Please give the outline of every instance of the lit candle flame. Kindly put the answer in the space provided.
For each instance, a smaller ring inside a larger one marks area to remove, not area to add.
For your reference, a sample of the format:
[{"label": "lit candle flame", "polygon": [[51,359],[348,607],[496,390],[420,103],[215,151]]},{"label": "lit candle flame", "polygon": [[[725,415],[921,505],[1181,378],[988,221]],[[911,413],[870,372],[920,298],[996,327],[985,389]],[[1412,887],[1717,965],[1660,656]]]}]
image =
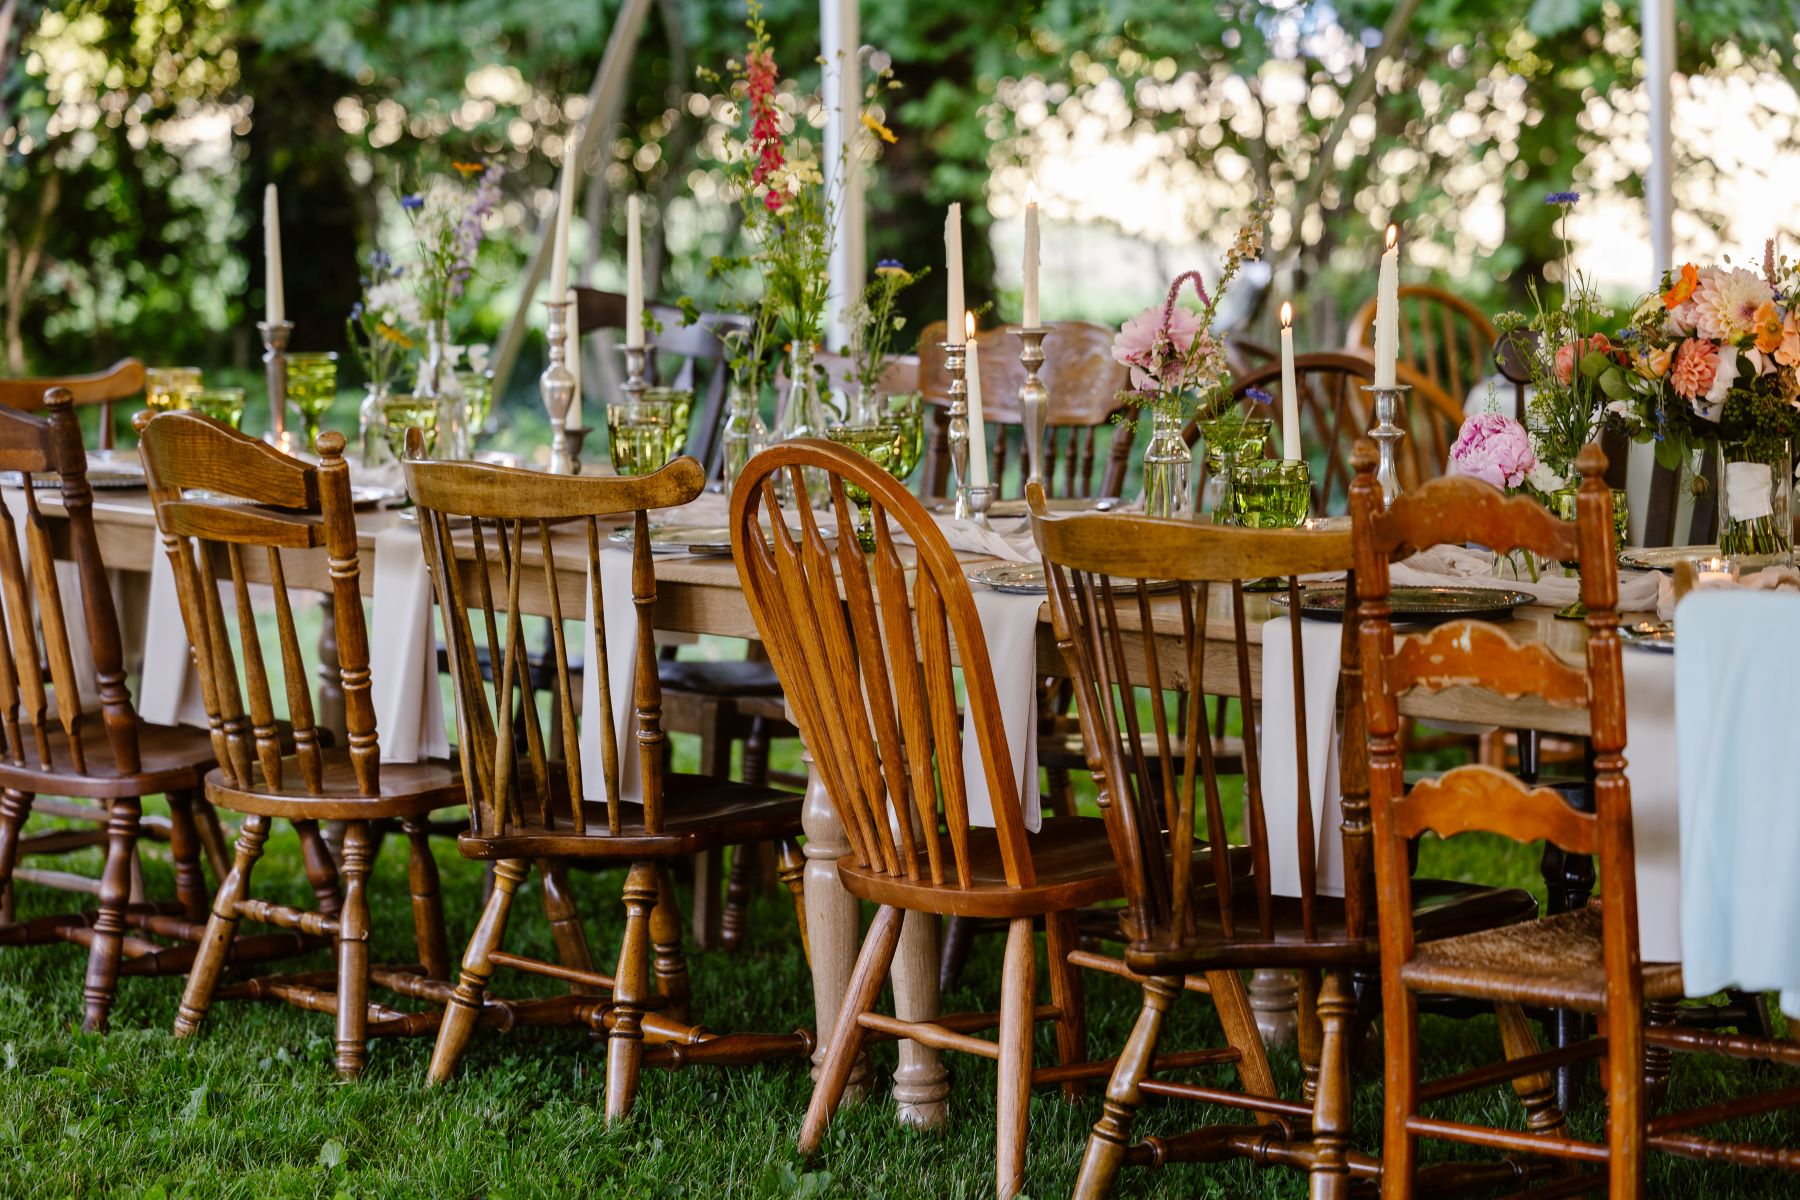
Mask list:
[{"label": "lit candle flame", "polygon": [[1283,302],[1280,309],[1280,324],[1284,329],[1291,328],[1293,316],[1293,310],[1291,302]]},{"label": "lit candle flame", "polygon": [[1028,182],[1026,201],[1028,206],[1035,206],[1038,202],[1038,195],[1035,180]]},{"label": "lit candle flame", "polygon": [[1385,240],[1385,248],[1390,249],[1394,248],[1397,242],[1398,233],[1396,225],[1390,224],[1387,229]]},{"label": "lit candle flame", "polygon": [[971,311],[965,310],[965,327],[967,339],[973,341],[976,335],[976,321],[975,314]]}]

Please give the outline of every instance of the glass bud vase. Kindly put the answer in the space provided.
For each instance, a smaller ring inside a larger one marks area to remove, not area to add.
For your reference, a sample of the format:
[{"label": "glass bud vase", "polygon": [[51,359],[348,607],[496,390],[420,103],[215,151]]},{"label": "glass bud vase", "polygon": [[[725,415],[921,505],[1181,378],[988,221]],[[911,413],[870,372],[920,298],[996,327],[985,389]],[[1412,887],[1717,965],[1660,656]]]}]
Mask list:
[{"label": "glass bud vase", "polygon": [[371,382],[367,386],[365,396],[359,408],[359,447],[362,467],[370,472],[394,466],[395,461],[388,443],[386,409],[390,396],[390,384]]},{"label": "glass bud vase", "polygon": [[1191,505],[1190,478],[1193,458],[1191,449],[1182,437],[1182,421],[1180,411],[1158,406],[1154,411],[1151,436],[1143,455],[1143,505],[1146,516],[1183,517],[1190,515]]},{"label": "glass bud vase", "polygon": [[1762,442],[1717,443],[1718,522],[1720,554],[1735,560],[1740,567],[1789,566],[1793,563],[1792,508],[1792,450],[1789,440],[1777,438]]},{"label": "glass bud vase", "polygon": [[[781,406],[772,440],[777,443],[804,438],[821,438],[825,436],[824,406],[814,363],[814,350],[809,340],[801,338],[793,342],[788,369],[788,390]],[[825,485],[822,473],[808,470],[806,478],[809,500],[816,507],[825,501]],[[789,475],[784,471],[777,478],[778,495],[784,502],[788,499]]]},{"label": "glass bud vase", "polygon": [[748,461],[768,445],[769,435],[760,411],[760,382],[754,384],[742,379],[733,379],[729,393],[727,414],[721,437],[723,458],[723,491],[727,499],[732,495],[735,483]]},{"label": "glass bud vase", "polygon": [[1236,524],[1235,486],[1241,466],[1263,459],[1272,422],[1267,419],[1244,419],[1233,416],[1201,421],[1199,427],[1205,458],[1203,508],[1217,524]]},{"label": "glass bud vase", "polygon": [[447,461],[469,458],[469,433],[462,387],[456,375],[456,360],[461,350],[451,342],[447,318],[437,318],[426,322],[427,344],[425,355],[420,364],[413,394],[421,400],[429,399],[437,404],[437,456]]}]

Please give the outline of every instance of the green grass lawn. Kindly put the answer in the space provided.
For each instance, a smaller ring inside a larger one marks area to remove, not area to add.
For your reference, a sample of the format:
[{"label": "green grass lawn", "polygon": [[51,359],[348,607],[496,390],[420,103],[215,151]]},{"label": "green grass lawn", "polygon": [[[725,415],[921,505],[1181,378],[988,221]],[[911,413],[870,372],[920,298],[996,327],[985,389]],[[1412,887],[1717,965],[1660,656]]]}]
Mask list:
[{"label": "green grass lawn", "polygon": [[[60,945],[0,951],[0,1196],[806,1196],[981,1197],[993,1194],[994,1065],[950,1054],[952,1120],[944,1131],[921,1133],[897,1128],[887,1088],[894,1048],[875,1049],[876,1087],[868,1103],[841,1113],[816,1161],[800,1163],[793,1148],[811,1084],[798,1061],[745,1069],[648,1072],[633,1119],[612,1130],[603,1124],[604,1046],[577,1032],[534,1030],[478,1036],[455,1083],[429,1091],[422,1085],[430,1041],[377,1041],[361,1083],[337,1084],[331,1065],[331,1018],[282,1006],[221,1001],[198,1039],[179,1043],[170,1035],[180,979],[124,979],[109,1036],[79,1034],[82,950]],[[785,1030],[812,1023],[810,987],[785,898],[759,897],[748,944],[736,954],[691,954],[697,1018],[713,1029]],[[1047,1089],[1033,1096],[1026,1190],[1040,1198],[1068,1195],[1098,1103],[1097,1090],[1076,1104]],[[1303,1176],[1233,1164],[1125,1171],[1119,1196],[1295,1197],[1307,1194]],[[1424,871],[1536,886],[1537,850],[1472,837],[1424,847]],[[402,844],[390,838],[371,882],[377,959],[412,958]],[[1652,1194],[1791,1196],[1789,1176],[1655,1161]],[[1493,1020],[1427,1020],[1431,1073],[1458,1070],[1498,1055]],[[1112,978],[1088,978],[1090,1054],[1116,1053],[1136,1013],[1136,992]],[[1686,1104],[1780,1081],[1735,1065],[1687,1059],[1676,1065],[1674,1100]],[[453,947],[458,952],[477,914],[481,873],[447,842],[438,845]],[[621,878],[618,872],[575,878],[597,960],[616,952]],[[256,875],[263,894],[303,902],[306,888],[291,832],[279,829]],[[993,1006],[1001,939],[979,943],[961,987],[945,998],[946,1010]],[[1377,1049],[1360,1064],[1354,1135],[1360,1148],[1378,1146],[1381,1108]],[[1202,997],[1180,1002],[1164,1048],[1219,1044],[1218,1025]],[[515,907],[509,948],[551,953],[535,882]],[[1520,1124],[1510,1093],[1491,1091],[1442,1107],[1447,1115]],[[1139,1122],[1141,1131],[1179,1131],[1210,1115],[1188,1106],[1152,1104]],[[1734,1134],[1800,1145],[1794,1119],[1740,1121]],[[57,910],[67,898],[22,885],[19,917]],[[168,862],[153,850],[146,871],[153,891],[172,891]],[[1290,1051],[1274,1059],[1282,1088],[1297,1093],[1300,1070]],[[1591,1090],[1577,1129],[1596,1135],[1603,1116]],[[518,993],[534,982],[502,974],[502,989]],[[97,871],[98,853],[84,852],[69,865]],[[1041,1061],[1051,1061],[1049,1026],[1038,1037]],[[327,966],[322,951],[300,965]],[[1227,1070],[1198,1075],[1230,1083]]]}]

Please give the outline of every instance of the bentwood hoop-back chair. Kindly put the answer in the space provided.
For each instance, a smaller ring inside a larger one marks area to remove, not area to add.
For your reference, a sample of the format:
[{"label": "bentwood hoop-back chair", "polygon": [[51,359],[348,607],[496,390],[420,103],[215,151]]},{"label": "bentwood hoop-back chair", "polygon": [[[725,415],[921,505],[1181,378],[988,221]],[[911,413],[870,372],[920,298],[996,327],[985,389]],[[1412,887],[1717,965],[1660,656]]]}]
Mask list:
[{"label": "bentwood hoop-back chair", "polygon": [[[802,1153],[817,1152],[863,1045],[871,1036],[914,1039],[998,1061],[998,1194],[1009,1198],[1022,1187],[1029,1091],[1033,1083],[1074,1083],[1109,1069],[1086,1061],[1082,987],[1069,955],[1075,948],[1075,909],[1123,893],[1102,822],[1094,818],[1047,816],[1035,835],[1026,831],[981,624],[962,568],[922,504],[876,464],[844,446],[801,438],[771,448],[750,461],[732,494],[733,555],[751,608],[851,849],[836,865],[846,891],[878,906],[835,1023],[799,1139]],[[1005,919],[1008,928],[995,1041],[972,1035],[997,1023],[993,1013],[960,1013],[917,1022],[875,1012],[908,913]],[[828,546],[810,507],[783,513],[775,488],[779,474],[801,483],[803,469],[824,474],[839,529],[856,519],[846,489],[859,489],[871,498],[876,550],[870,558],[848,537]],[[950,653],[957,647],[983,772],[968,778]],[[1033,1068],[1032,1046],[1035,1023],[1054,1021],[1060,1066]],[[1038,1004],[1033,924],[1041,920],[1047,929],[1051,1004]],[[993,828],[970,826],[970,796],[984,789],[993,812]],[[897,541],[903,533],[913,544],[917,569],[903,564]],[[1230,1062],[1236,1054],[1206,1051],[1189,1062]]]},{"label": "bentwood hoop-back chair", "polygon": [[[1486,315],[1472,303],[1452,293],[1426,285],[1406,285],[1399,288],[1398,361],[1453,402],[1459,412],[1473,387],[1493,373],[1493,350],[1497,331]],[[1377,298],[1371,296],[1352,316],[1347,331],[1345,346],[1366,351],[1373,349]]]},{"label": "bentwood hoop-back chair", "polygon": [[[1679,966],[1639,963],[1629,783],[1624,776],[1625,698],[1617,625],[1618,592],[1611,494],[1602,479],[1605,458],[1596,445],[1587,447],[1576,462],[1582,477],[1575,523],[1560,522],[1529,497],[1509,497],[1473,478],[1448,478],[1398,496],[1384,513],[1372,444],[1358,445],[1351,508],[1361,589],[1359,617],[1370,736],[1374,855],[1381,900],[1381,951],[1386,1060],[1385,1197],[1412,1195],[1419,1137],[1432,1137],[1607,1166],[1603,1183],[1614,1200],[1641,1195],[1646,1130],[1644,1000],[1680,996]],[[1519,645],[1502,628],[1463,620],[1397,639],[1390,616],[1387,561],[1397,549],[1466,541],[1580,563],[1587,632],[1585,663],[1571,665],[1540,644]],[[1557,793],[1478,763],[1406,787],[1398,744],[1398,702],[1405,694],[1471,686],[1588,712],[1596,772],[1594,812],[1580,812]],[[1602,903],[1537,920],[1420,944],[1409,924],[1390,915],[1406,911],[1414,892],[1407,868],[1410,841],[1429,830],[1445,837],[1480,829],[1522,842],[1545,839],[1568,853],[1599,856]],[[1427,1083],[1420,1081],[1418,1003],[1420,992],[1601,1013],[1603,1035],[1503,1069],[1487,1067]],[[1421,1105],[1504,1081],[1521,1070],[1540,1070],[1605,1054],[1609,1131],[1601,1145],[1566,1134],[1533,1136],[1423,1115]]]},{"label": "bentwood hoop-back chair", "polygon": [[[127,689],[119,624],[95,529],[81,433],[69,389],[56,387],[44,399],[48,418],[0,406],[0,470],[21,473],[20,492],[0,498],[0,812],[0,946],[67,940],[90,947],[83,997],[85,1030],[105,1030],[120,974],[169,974],[187,969],[193,946],[163,946],[151,938],[198,942],[209,898],[201,866],[203,838],[222,843],[215,815],[200,797],[201,782],[214,759],[210,740],[202,732],[149,725],[139,720]],[[98,909],[15,921],[14,887],[23,882],[96,895]],[[145,836],[168,842],[174,862],[175,900],[156,902],[143,896],[139,844]],[[105,846],[105,864],[100,878],[20,866],[21,857],[58,855],[92,846]],[[53,494],[67,520],[58,522],[42,510],[37,474],[57,476]],[[28,837],[24,828],[34,812],[74,824]],[[141,797],[166,793],[170,815],[160,819],[142,815]],[[56,560],[74,561],[78,594],[65,596]],[[80,678],[78,641],[91,653],[92,675]]]},{"label": "bentwood hoop-back chair", "polygon": [[105,370],[83,375],[29,378],[0,378],[0,406],[31,412],[39,411],[46,406],[46,397],[52,389],[61,388],[67,390],[75,406],[96,405],[100,407],[98,447],[109,451],[115,446],[113,403],[141,394],[144,390],[146,374],[143,364],[135,358],[124,358]]},{"label": "bentwood hoop-back chair", "polygon": [[[1036,506],[1033,530],[1049,574],[1052,617],[1072,677],[1089,763],[1127,895],[1121,922],[1125,966],[1144,978],[1143,1009],[1109,1084],[1104,1111],[1091,1136],[1076,1196],[1106,1196],[1121,1164],[1211,1160],[1235,1154],[1309,1170],[1314,1197],[1346,1197],[1352,1175],[1371,1176],[1379,1165],[1350,1149],[1351,1047],[1360,1028],[1349,973],[1377,962],[1358,657],[1348,620],[1326,653],[1342,659],[1341,830],[1315,830],[1311,782],[1329,782],[1331,762],[1315,759],[1306,736],[1290,746],[1265,742],[1256,719],[1246,718],[1236,761],[1217,760],[1207,707],[1225,695],[1252,696],[1260,671],[1262,621],[1298,608],[1301,575],[1347,571],[1353,555],[1348,531],[1254,530],[1117,514],[1050,514]],[[1188,979],[1203,974],[1240,1067],[1242,1094],[1155,1077],[1152,1066],[1166,1012]],[[1305,1099],[1278,1099],[1238,970],[1296,968],[1303,974],[1300,1052],[1309,1077]],[[1423,937],[1465,931],[1533,916],[1536,901],[1526,892],[1418,879],[1408,912]],[[1150,1095],[1220,1104],[1258,1114],[1249,1124],[1212,1126],[1133,1149],[1129,1135],[1135,1112]],[[1289,621],[1286,636],[1293,729],[1307,729],[1306,645],[1301,622]],[[1287,814],[1299,895],[1277,894],[1270,864],[1277,850],[1274,814]],[[1315,859],[1335,831],[1344,868],[1342,896],[1320,894]],[[1289,607],[1281,610],[1243,586],[1262,577],[1282,580]],[[1527,1104],[1550,1121],[1550,1089],[1546,1078],[1530,1091]],[[1524,1017],[1512,1007],[1501,1015],[1524,1052]],[[1176,640],[1174,651],[1146,646],[1145,630]],[[1176,581],[1172,596],[1152,597],[1155,581]],[[1276,784],[1273,756],[1292,755]],[[1230,812],[1232,791],[1241,789],[1242,813]]]},{"label": "bentwood hoop-back chair", "polygon": [[[488,982],[498,966],[570,982],[568,1002],[543,1009],[546,1019],[587,1026],[608,1038],[606,1115],[610,1122],[631,1111],[642,1066],[734,1065],[811,1052],[810,1034],[714,1034],[690,1022],[689,982],[669,864],[679,857],[730,846],[776,842],[800,918],[800,796],[705,776],[679,775],[666,770],[653,625],[656,591],[647,513],[692,502],[704,486],[704,471],[688,456],[643,477],[569,477],[475,463],[422,461],[414,442],[404,465],[450,646],[459,744],[472,825],[458,842],[464,856],[494,863],[494,886],[462,961],[430,1064],[430,1081],[447,1081],[485,1012]],[[596,972],[579,920],[573,913],[555,929],[560,964],[544,962],[501,950],[513,897],[529,873],[574,861],[625,867],[623,936],[614,973]],[[523,687],[522,587],[544,596],[553,635],[552,664],[563,759],[551,759],[537,707]],[[587,751],[576,726],[577,703],[563,618],[575,616],[592,606],[598,709],[583,715],[598,726],[597,789],[583,773]],[[629,595],[605,594],[602,527],[623,521],[633,530]],[[611,688],[614,672],[629,672],[635,709],[635,746],[619,744]],[[634,662],[609,661],[605,625],[629,621],[635,630]],[[481,672],[480,646],[500,663],[491,689]],[[638,789],[628,792],[633,749]],[[523,753],[513,731],[523,725]]]},{"label": "bentwood hoop-back chair", "polygon": [[[207,800],[244,816],[232,867],[215,894],[210,921],[175,1018],[176,1036],[194,1035],[217,998],[273,999],[336,1015],[335,1065],[341,1077],[356,1078],[366,1065],[368,1037],[428,1033],[436,1014],[402,1012],[367,1001],[370,982],[418,999],[440,999],[449,972],[437,872],[428,843],[428,817],[463,802],[457,770],[448,762],[382,763],[374,711],[355,519],[342,434],[328,431],[317,441],[321,465],[314,467],[197,413],[177,412],[139,418],[140,446],[165,550],[170,560],[218,765],[205,779]],[[329,746],[315,719],[310,670],[303,658],[290,595],[289,572],[330,586],[348,736],[344,747]],[[396,822],[406,834],[417,965],[371,965],[368,879],[382,830]],[[220,987],[220,976],[244,919],[287,930],[335,950],[336,970],[252,978]],[[289,821],[297,835],[317,907],[303,908],[251,896],[251,877],[276,820]],[[265,585],[273,607],[275,646],[266,647],[252,588]],[[343,821],[342,861],[335,865],[319,834],[319,821]],[[277,703],[286,704],[286,729],[278,719]]]},{"label": "bentwood hoop-back chair", "polygon": [[[1054,495],[1115,498],[1121,494],[1130,462],[1132,431],[1112,421],[1125,407],[1118,398],[1128,381],[1127,368],[1111,357],[1113,330],[1088,321],[1049,321],[1040,376],[1052,397],[1048,415],[1044,470],[1046,489]],[[976,333],[992,482],[1001,487],[1011,461],[1019,465],[1020,495],[1029,455],[1024,443],[1018,397],[1024,377],[1019,339],[1002,327]],[[921,494],[942,497],[950,487],[948,413],[950,380],[942,348],[945,326],[940,320],[923,328],[918,342],[919,388],[932,411]]]}]

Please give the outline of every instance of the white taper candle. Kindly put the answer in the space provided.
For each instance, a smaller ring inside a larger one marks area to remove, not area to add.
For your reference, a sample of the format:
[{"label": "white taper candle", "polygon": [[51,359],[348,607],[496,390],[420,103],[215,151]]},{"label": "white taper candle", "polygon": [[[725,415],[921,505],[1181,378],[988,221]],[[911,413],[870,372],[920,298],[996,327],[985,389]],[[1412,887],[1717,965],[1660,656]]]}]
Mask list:
[{"label": "white taper candle", "polygon": [[1025,328],[1038,328],[1040,317],[1039,293],[1040,251],[1039,214],[1035,183],[1028,188],[1024,225],[1022,323]]},{"label": "white taper candle", "polygon": [[1283,455],[1286,461],[1299,461],[1303,457],[1300,439],[1299,416],[1299,395],[1297,390],[1292,328],[1293,312],[1291,303],[1283,302],[1280,311],[1281,330],[1280,337],[1282,402],[1281,408]]},{"label": "white taper candle", "polygon": [[265,186],[264,201],[265,248],[265,281],[266,323],[273,325],[285,320],[284,282],[277,187],[272,183]]},{"label": "white taper candle", "polygon": [[989,483],[989,466],[985,443],[985,434],[977,341],[974,313],[965,312],[966,362],[967,401],[969,436],[969,481],[972,486],[985,488]]},{"label": "white taper candle", "polygon": [[575,292],[572,287],[563,293],[569,304],[566,310],[565,343],[565,364],[574,382],[571,403],[566,413],[565,429],[578,429],[582,427],[582,386],[581,351]]},{"label": "white taper candle", "polygon": [[949,207],[945,224],[946,266],[946,342],[959,345],[964,339],[964,319],[965,315],[960,203],[951,203]]},{"label": "white taper candle", "polygon": [[1397,227],[1391,224],[1387,230],[1384,250],[1379,269],[1374,356],[1374,382],[1376,387],[1393,387],[1396,382],[1396,366],[1398,354],[1398,262]]},{"label": "white taper candle", "polygon": [[643,312],[644,308],[643,277],[639,197],[633,194],[628,197],[627,207],[628,231],[626,273],[627,277],[626,344],[633,347],[644,346]]}]

